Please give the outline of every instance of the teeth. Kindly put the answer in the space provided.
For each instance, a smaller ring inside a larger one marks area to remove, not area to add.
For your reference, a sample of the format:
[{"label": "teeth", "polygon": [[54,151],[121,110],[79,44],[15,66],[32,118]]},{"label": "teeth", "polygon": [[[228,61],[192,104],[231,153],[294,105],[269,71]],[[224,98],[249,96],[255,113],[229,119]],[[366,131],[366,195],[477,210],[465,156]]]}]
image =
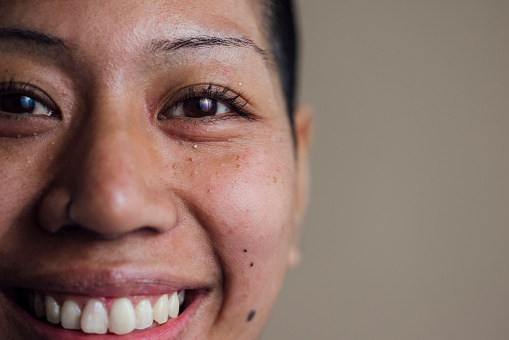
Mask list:
[{"label": "teeth", "polygon": [[108,331],[108,317],[107,312],[102,302],[95,299],[90,299],[87,303],[83,311],[81,319],[81,328],[84,333],[104,334]]},{"label": "teeth", "polygon": [[183,304],[185,297],[185,290],[180,290],[178,293],[179,306],[181,306]]},{"label": "teeth", "polygon": [[154,305],[153,308],[153,319],[160,324],[165,323],[168,319],[168,296],[169,295],[165,294],[164,295],[160,297]]},{"label": "teeth", "polygon": [[167,293],[159,297],[156,303],[152,306],[150,300],[146,298],[138,302],[135,308],[129,298],[120,298],[113,301],[109,314],[104,303],[98,299],[89,299],[82,311],[78,302],[66,299],[61,307],[51,295],[44,296],[38,293],[28,293],[29,309],[38,317],[46,317],[49,323],[60,324],[64,329],[81,330],[85,333],[94,334],[105,334],[109,332],[120,335],[129,333],[136,329],[146,329],[152,327],[154,321],[160,324],[167,322],[169,318],[177,318],[185,297],[185,290],[172,293],[169,297]]},{"label": "teeth", "polygon": [[73,301],[68,300],[64,302],[61,311],[61,323],[63,328],[70,329],[81,329],[80,321],[82,312],[79,306]]},{"label": "teeth", "polygon": [[109,328],[110,332],[121,335],[126,334],[134,330],[136,325],[136,321],[134,309],[130,300],[126,298],[122,298],[115,301],[111,309],[109,319]]},{"label": "teeth", "polygon": [[176,292],[174,292],[169,299],[168,304],[168,313],[169,317],[174,318],[178,317],[179,312],[179,308],[180,304],[179,303],[178,293]]},{"label": "teeth", "polygon": [[45,315],[45,306],[44,302],[42,298],[39,294],[35,294],[34,301],[34,310],[37,317],[44,317]]},{"label": "teeth", "polygon": [[50,296],[46,296],[45,299],[45,307],[46,317],[49,322],[56,324],[60,323],[60,307],[54,299]]},{"label": "teeth", "polygon": [[143,329],[147,328],[151,326],[153,322],[153,316],[152,307],[149,300],[148,299],[144,299],[139,302],[134,310],[136,318],[136,329]]}]

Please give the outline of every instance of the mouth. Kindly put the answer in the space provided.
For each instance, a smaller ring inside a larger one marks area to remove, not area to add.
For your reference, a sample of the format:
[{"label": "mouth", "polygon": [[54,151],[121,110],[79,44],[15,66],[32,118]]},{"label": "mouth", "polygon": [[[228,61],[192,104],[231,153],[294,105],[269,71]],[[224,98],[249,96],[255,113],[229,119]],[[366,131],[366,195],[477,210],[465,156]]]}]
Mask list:
[{"label": "mouth", "polygon": [[104,335],[113,334],[118,335],[144,333],[150,330],[163,330],[168,327],[181,328],[185,322],[187,310],[194,309],[205,292],[200,289],[185,289],[170,291],[157,295],[142,295],[107,297],[91,297],[87,296],[38,291],[30,289],[19,288],[11,290],[9,295],[12,301],[27,313],[39,321],[40,326],[48,331],[53,332],[59,329],[69,337],[90,334]]}]

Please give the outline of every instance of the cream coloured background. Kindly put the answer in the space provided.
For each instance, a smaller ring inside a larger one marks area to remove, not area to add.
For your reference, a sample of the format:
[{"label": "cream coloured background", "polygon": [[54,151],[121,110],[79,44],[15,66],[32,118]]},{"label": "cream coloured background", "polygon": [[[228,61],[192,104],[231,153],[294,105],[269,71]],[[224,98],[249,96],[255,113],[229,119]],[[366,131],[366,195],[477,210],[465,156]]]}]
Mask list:
[{"label": "cream coloured background", "polygon": [[281,339],[509,339],[509,0],[481,0],[299,0],[304,49],[301,100],[312,104],[316,112],[312,199],[302,241],[303,257],[300,267],[289,273],[282,293],[262,340]]}]

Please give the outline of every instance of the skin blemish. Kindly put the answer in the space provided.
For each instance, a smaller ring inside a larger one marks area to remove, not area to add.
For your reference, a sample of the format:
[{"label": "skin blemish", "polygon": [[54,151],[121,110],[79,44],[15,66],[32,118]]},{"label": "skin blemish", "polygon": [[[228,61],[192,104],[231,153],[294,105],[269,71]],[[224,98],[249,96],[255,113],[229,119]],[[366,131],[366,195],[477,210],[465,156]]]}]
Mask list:
[{"label": "skin blemish", "polygon": [[256,311],[255,310],[251,310],[247,317],[247,322],[250,322],[254,317],[256,313]]},{"label": "skin blemish", "polygon": [[246,253],[247,253],[247,249],[244,249],[243,252]]},{"label": "skin blemish", "polygon": [[196,144],[194,144],[193,147],[195,149],[197,149],[198,145]]},{"label": "skin blemish", "polygon": [[250,267],[253,267],[254,263],[250,263]]}]

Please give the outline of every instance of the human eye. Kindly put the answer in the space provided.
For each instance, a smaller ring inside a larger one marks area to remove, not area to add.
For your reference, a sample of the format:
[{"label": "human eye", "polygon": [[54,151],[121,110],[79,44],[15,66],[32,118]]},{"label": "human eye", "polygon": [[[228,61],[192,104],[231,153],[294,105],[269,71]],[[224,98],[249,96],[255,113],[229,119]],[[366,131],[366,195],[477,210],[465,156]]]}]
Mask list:
[{"label": "human eye", "polygon": [[242,117],[250,120],[254,119],[254,115],[250,113],[246,107],[247,103],[241,96],[241,95],[222,87],[211,85],[201,85],[197,86],[192,86],[184,88],[178,91],[169,98],[168,103],[157,117],[162,120],[167,119],[186,118],[191,119],[195,119],[206,122],[235,117]]},{"label": "human eye", "polygon": [[11,82],[6,82],[0,83],[0,113],[2,113],[12,117],[22,117],[27,118],[28,116],[41,117],[60,117],[59,113],[52,101],[41,91],[27,84]]}]

